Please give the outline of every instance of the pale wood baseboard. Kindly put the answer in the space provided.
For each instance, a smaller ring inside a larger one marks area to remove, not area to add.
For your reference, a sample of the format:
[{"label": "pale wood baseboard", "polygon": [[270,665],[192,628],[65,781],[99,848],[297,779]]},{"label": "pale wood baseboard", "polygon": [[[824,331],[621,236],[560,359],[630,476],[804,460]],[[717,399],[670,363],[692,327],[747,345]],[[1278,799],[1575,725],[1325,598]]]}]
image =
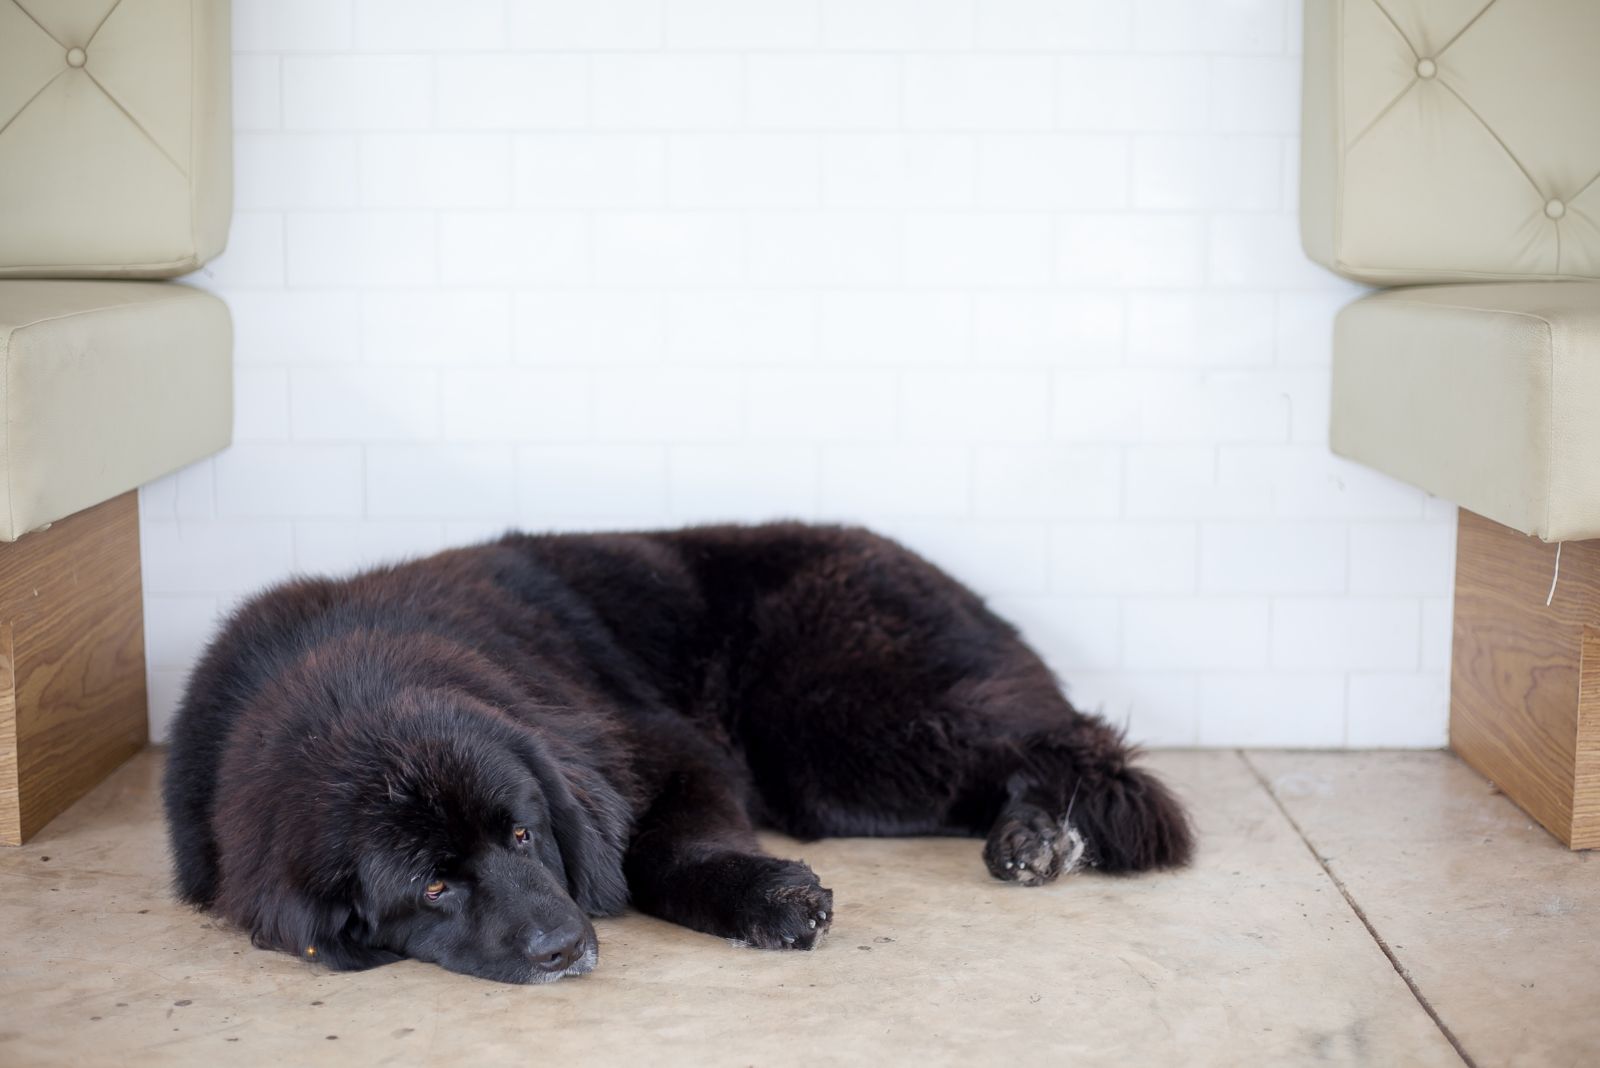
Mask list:
[{"label": "pale wood baseboard", "polygon": [[1455,596],[1450,729],[1451,747],[1547,829],[1574,849],[1600,848],[1600,540],[1568,542],[1561,547],[1560,575],[1551,604],[1547,604],[1558,548],[1462,509],[1459,514]]},{"label": "pale wood baseboard", "polygon": [[147,719],[137,494],[132,491],[0,547],[0,844],[20,844],[147,743]]}]

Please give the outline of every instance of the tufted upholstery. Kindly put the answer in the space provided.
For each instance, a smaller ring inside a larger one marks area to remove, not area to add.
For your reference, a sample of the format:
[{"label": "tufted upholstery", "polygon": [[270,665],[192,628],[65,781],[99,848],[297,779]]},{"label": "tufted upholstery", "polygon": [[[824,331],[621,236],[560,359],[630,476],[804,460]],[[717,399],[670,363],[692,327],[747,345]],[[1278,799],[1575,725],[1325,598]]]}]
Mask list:
[{"label": "tufted upholstery", "polygon": [[150,282],[37,279],[165,277],[192,270],[223,249],[231,213],[230,17],[228,0],[0,0],[0,541],[7,541],[138,486],[226,446],[232,430],[231,323],[224,303],[187,286]]},{"label": "tufted upholstery", "polygon": [[1307,0],[1301,206],[1302,240],[1311,258],[1352,279],[1379,285],[1520,278],[1573,279],[1600,277],[1600,0]]},{"label": "tufted upholstery", "polygon": [[192,270],[222,250],[232,209],[228,0],[0,0],[0,277],[81,276],[169,277]]}]

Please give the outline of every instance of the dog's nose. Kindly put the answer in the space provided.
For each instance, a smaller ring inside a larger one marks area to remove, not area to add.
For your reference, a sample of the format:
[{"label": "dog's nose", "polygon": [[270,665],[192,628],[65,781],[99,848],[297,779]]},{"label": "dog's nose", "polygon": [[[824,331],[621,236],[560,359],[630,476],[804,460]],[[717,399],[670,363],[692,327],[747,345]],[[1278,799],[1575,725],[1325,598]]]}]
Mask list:
[{"label": "dog's nose", "polygon": [[554,973],[563,972],[583,956],[587,948],[585,935],[580,924],[560,924],[550,931],[536,930],[526,945],[525,952],[535,967],[542,971]]}]

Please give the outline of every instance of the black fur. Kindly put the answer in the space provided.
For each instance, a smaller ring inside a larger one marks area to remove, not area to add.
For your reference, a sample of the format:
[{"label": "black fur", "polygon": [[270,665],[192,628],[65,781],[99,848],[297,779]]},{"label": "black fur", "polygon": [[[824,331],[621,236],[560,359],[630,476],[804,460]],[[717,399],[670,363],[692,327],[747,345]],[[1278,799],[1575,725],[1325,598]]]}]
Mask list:
[{"label": "black fur", "polygon": [[698,930],[760,946],[809,948],[832,921],[832,897],[805,864],[763,855],[751,829],[761,823],[800,837],[961,833],[989,837],[984,856],[999,879],[1045,882],[1074,858],[1067,845],[1081,835],[1087,860],[1112,873],[1185,864],[1193,847],[1184,811],[1107,724],[1072,708],[1039,658],[970,591],[904,548],[861,529],[782,524],[620,535],[519,535],[338,581],[300,580],[260,595],[237,613],[197,667],[175,725],[165,790],[180,896],[247,929],[258,944],[350,969],[411,956],[490,978],[526,983],[587,971],[596,957],[590,917],[635,907]]}]

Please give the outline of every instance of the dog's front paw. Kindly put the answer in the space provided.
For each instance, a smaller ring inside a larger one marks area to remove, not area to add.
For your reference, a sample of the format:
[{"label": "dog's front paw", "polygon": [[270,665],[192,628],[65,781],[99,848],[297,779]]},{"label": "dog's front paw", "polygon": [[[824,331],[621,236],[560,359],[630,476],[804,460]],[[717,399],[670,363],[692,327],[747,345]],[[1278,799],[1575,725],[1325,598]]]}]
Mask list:
[{"label": "dog's front paw", "polygon": [[752,946],[773,949],[812,949],[831,924],[833,916],[833,896],[831,890],[821,886],[817,876],[804,863],[770,858],[750,858],[763,868],[749,884],[739,909],[738,940]]},{"label": "dog's front paw", "polygon": [[998,820],[988,836],[984,850],[984,859],[991,874],[997,879],[1028,885],[1042,885],[1084,866],[1086,843],[1081,834],[1068,822],[1054,819],[1042,809],[1032,806],[1008,809]]}]

